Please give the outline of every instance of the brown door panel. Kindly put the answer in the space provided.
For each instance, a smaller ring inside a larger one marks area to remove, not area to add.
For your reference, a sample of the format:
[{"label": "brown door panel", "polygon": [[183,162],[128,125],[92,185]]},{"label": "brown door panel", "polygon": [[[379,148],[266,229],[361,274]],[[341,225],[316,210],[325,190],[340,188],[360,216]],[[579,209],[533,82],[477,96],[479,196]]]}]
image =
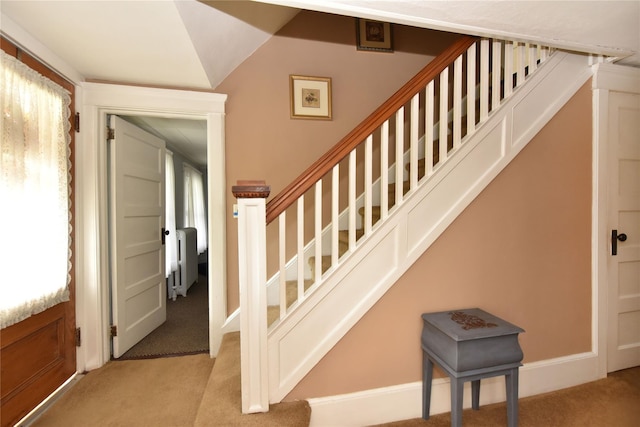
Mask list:
[{"label": "brown door panel", "polygon": [[0,331],[0,356],[2,361],[0,377],[1,425],[5,426],[13,424],[25,415],[75,372],[75,335],[73,329],[68,327],[69,321],[74,322],[66,314],[69,303],[62,303]]},{"label": "brown door panel", "polygon": [[[72,259],[70,274],[71,280],[69,285],[70,301],[59,304],[0,331],[0,427],[12,425],[30,411],[74,374],[76,369],[75,324],[75,259]],[[75,178],[74,169],[75,135],[74,129],[75,107],[75,86],[4,37],[0,37],[0,48],[8,54],[17,58],[34,70],[68,90],[71,96],[70,115],[70,157],[72,161],[70,167],[71,180],[70,229],[74,230],[74,196]],[[70,247],[74,247],[75,234],[72,230]]]}]

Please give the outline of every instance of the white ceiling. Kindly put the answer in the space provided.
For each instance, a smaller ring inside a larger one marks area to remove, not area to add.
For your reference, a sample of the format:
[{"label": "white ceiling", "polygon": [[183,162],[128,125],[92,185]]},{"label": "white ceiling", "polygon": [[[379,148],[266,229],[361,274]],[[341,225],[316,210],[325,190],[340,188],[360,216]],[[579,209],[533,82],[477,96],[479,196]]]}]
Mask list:
[{"label": "white ceiling", "polygon": [[569,1],[539,0],[535,1],[515,0],[477,0],[473,1],[411,0],[390,1],[386,0],[257,0],[269,3],[352,16],[380,19],[390,22],[472,35],[502,38],[521,41],[533,41],[564,49],[623,58],[623,63],[640,67],[640,0],[573,0]]},{"label": "white ceiling", "polygon": [[[6,36],[20,41],[26,48],[75,82],[87,80],[212,90],[234,69],[256,50],[302,9],[377,19],[395,23],[475,35],[541,42],[555,47],[616,57],[624,64],[640,67],[640,1],[441,1],[419,0],[263,0],[253,1],[139,0],[117,1],[95,0],[0,0],[0,29]],[[181,151],[190,152],[191,141],[199,139],[192,133],[193,122],[178,134],[190,136],[180,139]],[[168,129],[168,124],[146,120],[146,126]],[[190,153],[200,165],[203,159],[201,148],[199,153]],[[171,122],[174,128],[181,123]]]},{"label": "white ceiling", "polygon": [[189,160],[197,166],[201,168],[205,168],[207,164],[207,147],[206,142],[207,126],[207,122],[203,120],[196,120],[156,117],[144,115],[145,116],[123,116],[122,118],[144,130],[159,137],[167,142],[167,148],[173,152],[179,154]]}]

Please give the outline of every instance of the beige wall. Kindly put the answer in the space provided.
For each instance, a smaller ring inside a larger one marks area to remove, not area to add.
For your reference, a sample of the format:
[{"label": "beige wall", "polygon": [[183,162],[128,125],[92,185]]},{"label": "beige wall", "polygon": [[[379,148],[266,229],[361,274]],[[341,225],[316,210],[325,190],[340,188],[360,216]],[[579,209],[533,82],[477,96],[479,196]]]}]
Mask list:
[{"label": "beige wall", "polygon": [[[394,53],[385,53],[356,50],[355,18],[303,11],[243,63],[216,88],[216,92],[228,94],[226,124],[226,157],[229,210],[235,201],[229,188],[241,179],[264,179],[271,187],[273,197],[358,124],[455,39],[455,35],[422,29],[398,26],[394,27]],[[333,120],[329,121],[291,119],[289,107],[289,74],[331,77],[333,89]],[[238,308],[237,226],[229,211],[227,227],[228,272],[228,312]]]},{"label": "beige wall", "polygon": [[591,219],[591,94],[589,81],[502,173],[497,177],[389,291],[320,362],[289,395],[286,400],[311,398],[351,392],[421,380],[420,315],[427,312],[474,307],[479,307],[506,319],[526,330],[520,337],[525,363],[590,351],[591,347],[591,269],[590,265]]},{"label": "beige wall", "polygon": [[[478,306],[503,317],[527,330],[520,338],[527,363],[591,350],[590,210],[591,198],[591,100],[588,83],[471,205],[400,280],[289,395],[286,400],[333,395],[420,380],[421,352],[420,348],[421,312]],[[226,125],[227,178],[229,187],[240,179],[265,179],[272,187],[272,197],[347,133],[444,48],[455,36],[426,30],[395,26],[395,53],[362,52],[355,49],[355,21],[351,18],[303,11],[229,76],[215,91],[228,94]],[[333,121],[295,120],[289,118],[289,74],[333,77]],[[238,307],[236,221],[228,219],[228,310]],[[236,202],[228,192],[228,206]]]}]

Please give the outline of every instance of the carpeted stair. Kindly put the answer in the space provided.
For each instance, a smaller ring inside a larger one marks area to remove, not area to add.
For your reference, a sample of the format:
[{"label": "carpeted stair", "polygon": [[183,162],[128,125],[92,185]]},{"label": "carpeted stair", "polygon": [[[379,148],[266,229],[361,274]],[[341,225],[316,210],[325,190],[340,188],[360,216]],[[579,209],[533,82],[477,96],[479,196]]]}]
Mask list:
[{"label": "carpeted stair", "polygon": [[[349,249],[349,234],[348,230],[340,230],[338,234],[338,257],[342,257]],[[291,281],[286,283],[286,292],[287,308],[297,301],[297,281]],[[278,320],[280,311],[279,306],[275,305],[273,306],[268,306],[267,312],[268,322],[269,327]],[[304,288],[307,289],[313,284],[315,276],[316,261],[315,256],[310,256],[308,261],[311,272],[311,280],[305,280]],[[439,149],[440,143],[438,135],[434,135],[432,165],[435,166],[439,161]],[[389,209],[395,205],[395,201],[396,185],[393,183],[388,185],[388,207]],[[326,255],[322,257],[321,265],[323,274],[331,267],[331,255]],[[372,225],[376,224],[381,217],[380,206],[372,206]],[[423,158],[418,160],[418,179],[420,179],[425,175],[426,165],[425,159]],[[467,117],[466,112],[462,115],[461,122],[461,138],[467,135]],[[453,131],[449,122],[449,130],[447,134],[447,152],[453,148]],[[476,98],[476,124],[479,120],[480,114],[480,101]],[[364,234],[364,229],[355,229],[356,241],[360,239]],[[410,188],[410,182],[407,180],[403,182],[403,194],[406,194]],[[357,211],[364,221],[364,206]],[[406,164],[405,169],[410,173],[410,165]]]},{"label": "carpeted stair", "polygon": [[[339,248],[339,258],[349,250],[349,234],[348,230],[340,230],[338,234]],[[395,196],[396,188],[395,183],[388,185],[388,207],[391,208],[395,203]],[[372,225],[375,225],[379,220],[381,216],[381,210],[380,206],[372,206]],[[322,271],[323,273],[331,267],[331,255],[326,255],[322,257]],[[420,159],[418,163],[418,177],[424,176],[425,170],[425,163],[424,159]],[[315,256],[311,256],[308,261],[311,271],[311,277],[315,277],[315,269],[316,265]],[[355,229],[356,237],[356,241],[360,239],[364,234],[364,228]],[[403,181],[403,194],[406,194],[410,188],[410,181]],[[365,208],[361,207],[358,212],[364,222]],[[409,172],[409,166],[407,163],[406,168]],[[435,160],[437,163],[437,154]]]},{"label": "carpeted stair", "polygon": [[203,427],[216,426],[228,426],[293,427],[308,426],[310,421],[311,409],[307,401],[286,402],[271,405],[268,413],[248,414],[243,415],[241,411],[241,383],[240,360],[240,332],[235,332],[224,335],[222,343],[198,410],[194,425]]},{"label": "carpeted stair", "polygon": [[[297,285],[297,281],[288,281],[286,284],[286,304],[287,308],[297,301],[297,296],[298,292]],[[276,322],[279,318],[280,314],[280,309],[278,305],[271,305],[267,307],[267,325],[269,326]],[[305,280],[304,285],[304,289],[306,290],[313,284],[313,280]]]}]

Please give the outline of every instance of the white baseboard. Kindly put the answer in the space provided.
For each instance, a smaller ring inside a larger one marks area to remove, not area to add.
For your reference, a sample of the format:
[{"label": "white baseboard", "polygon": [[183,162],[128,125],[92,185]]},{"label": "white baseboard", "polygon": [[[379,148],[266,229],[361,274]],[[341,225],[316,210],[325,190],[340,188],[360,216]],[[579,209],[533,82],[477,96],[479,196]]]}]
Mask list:
[{"label": "white baseboard", "polygon": [[[310,427],[359,427],[422,417],[422,381],[353,393],[313,399],[308,399],[312,410]],[[590,352],[526,364],[520,368],[519,381],[519,397],[526,397],[598,380],[598,355]],[[450,390],[448,378],[438,378],[433,380],[432,387],[431,410],[432,415],[450,411]],[[482,380],[481,387],[480,404],[485,405],[505,401],[506,397],[504,377],[494,377]],[[464,408],[471,407],[470,383],[465,383]]]}]

